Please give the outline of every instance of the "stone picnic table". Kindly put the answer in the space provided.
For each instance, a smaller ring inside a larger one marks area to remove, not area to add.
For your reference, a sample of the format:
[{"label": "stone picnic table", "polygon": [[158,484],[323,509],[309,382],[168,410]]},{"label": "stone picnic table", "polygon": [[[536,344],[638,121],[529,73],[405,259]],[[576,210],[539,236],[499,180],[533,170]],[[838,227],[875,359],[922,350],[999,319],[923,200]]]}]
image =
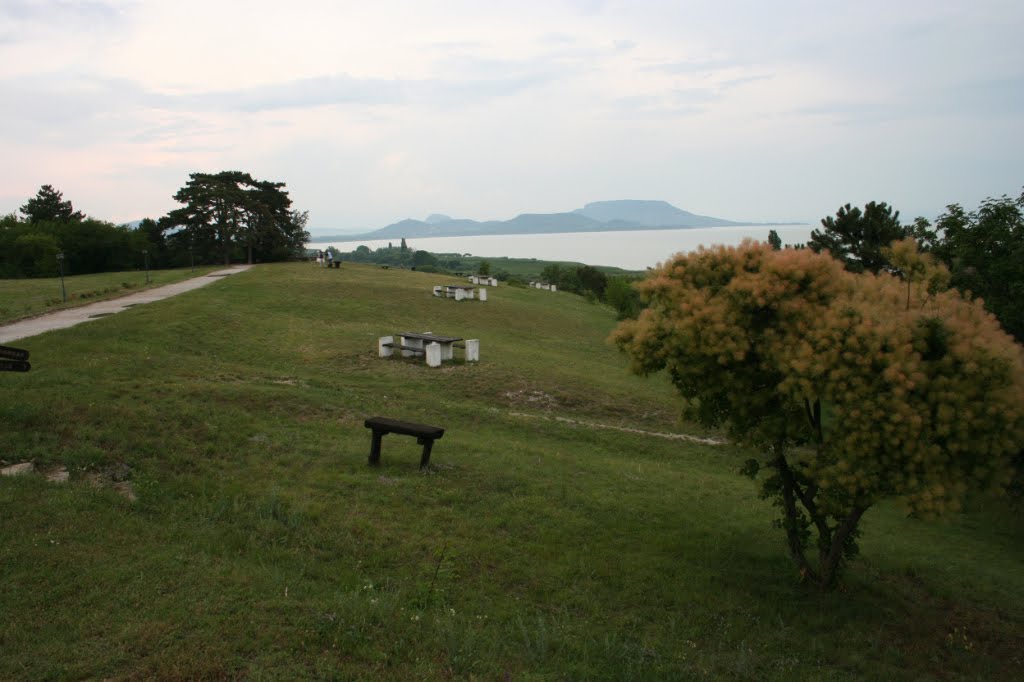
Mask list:
[{"label": "stone picnic table", "polygon": [[[411,357],[423,354],[429,367],[438,367],[444,360],[454,360],[454,348],[464,338],[439,335],[428,332],[399,332],[392,336],[379,337],[378,349],[380,358],[391,357],[396,349],[400,350],[402,357]],[[470,339],[460,346],[466,349],[466,362],[474,362],[479,361],[479,339]],[[394,342],[397,336],[398,342]]]},{"label": "stone picnic table", "polygon": [[480,288],[478,297],[476,287],[467,285],[449,285],[438,285],[433,287],[433,294],[437,297],[442,297],[453,298],[458,301],[467,300],[472,300],[477,298],[481,301],[487,301],[487,290]]}]

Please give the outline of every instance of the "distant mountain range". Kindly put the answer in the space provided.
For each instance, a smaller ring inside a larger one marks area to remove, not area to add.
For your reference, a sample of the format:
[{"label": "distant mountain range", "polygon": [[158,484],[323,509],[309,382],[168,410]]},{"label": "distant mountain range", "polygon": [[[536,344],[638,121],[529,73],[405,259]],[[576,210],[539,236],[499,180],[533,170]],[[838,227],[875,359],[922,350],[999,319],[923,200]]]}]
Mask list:
[{"label": "distant mountain range", "polygon": [[721,227],[747,225],[751,224],[698,215],[678,208],[664,201],[644,200],[618,200],[587,203],[583,208],[566,213],[536,214],[522,214],[506,221],[480,221],[453,218],[442,214],[432,214],[424,220],[406,219],[371,232],[358,235],[316,236],[315,241],[349,241],[434,237],[610,231]]}]

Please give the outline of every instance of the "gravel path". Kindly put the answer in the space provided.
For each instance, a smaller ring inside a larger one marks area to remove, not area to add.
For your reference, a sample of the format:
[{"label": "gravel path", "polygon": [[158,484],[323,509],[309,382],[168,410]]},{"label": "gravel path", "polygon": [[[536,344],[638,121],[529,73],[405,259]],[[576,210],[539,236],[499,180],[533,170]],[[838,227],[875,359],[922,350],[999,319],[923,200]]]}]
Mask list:
[{"label": "gravel path", "polygon": [[235,274],[250,269],[252,265],[239,265],[168,285],[149,289],[115,299],[93,303],[83,306],[58,311],[0,326],[0,344],[34,336],[48,331],[70,327],[92,319],[120,312],[131,306],[153,302],[205,286],[225,276]]}]

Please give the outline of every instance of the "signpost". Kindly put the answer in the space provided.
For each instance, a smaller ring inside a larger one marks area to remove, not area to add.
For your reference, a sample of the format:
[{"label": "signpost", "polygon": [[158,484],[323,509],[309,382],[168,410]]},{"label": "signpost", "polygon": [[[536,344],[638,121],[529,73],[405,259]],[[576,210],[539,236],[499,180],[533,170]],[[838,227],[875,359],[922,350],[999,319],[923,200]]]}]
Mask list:
[{"label": "signpost", "polygon": [[62,293],[62,299],[65,304],[67,302],[66,291],[64,280],[64,274],[63,265],[65,254],[61,252],[55,255],[58,262],[60,273]]},{"label": "signpost", "polygon": [[12,347],[4,346],[0,345],[0,371],[14,371],[25,372],[29,371],[31,366],[28,361],[29,355],[29,351]]}]

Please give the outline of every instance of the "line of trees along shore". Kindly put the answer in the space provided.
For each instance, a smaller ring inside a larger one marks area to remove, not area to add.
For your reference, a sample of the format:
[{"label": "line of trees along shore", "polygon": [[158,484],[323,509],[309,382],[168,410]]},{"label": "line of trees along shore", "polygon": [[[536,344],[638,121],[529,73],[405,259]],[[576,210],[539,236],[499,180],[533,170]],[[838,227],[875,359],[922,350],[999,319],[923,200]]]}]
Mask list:
[{"label": "line of trees along shore", "polygon": [[51,277],[58,273],[57,254],[63,254],[66,275],[139,269],[146,265],[158,269],[233,262],[278,261],[301,257],[309,235],[305,228],[308,213],[295,210],[283,183],[258,180],[241,171],[224,171],[216,174],[194,173],[173,198],[184,205],[157,219],[146,218],[134,227],[91,218],[76,210],[60,191],[46,184],[20,208],[21,217],[15,213],[0,217],[0,278]]}]

